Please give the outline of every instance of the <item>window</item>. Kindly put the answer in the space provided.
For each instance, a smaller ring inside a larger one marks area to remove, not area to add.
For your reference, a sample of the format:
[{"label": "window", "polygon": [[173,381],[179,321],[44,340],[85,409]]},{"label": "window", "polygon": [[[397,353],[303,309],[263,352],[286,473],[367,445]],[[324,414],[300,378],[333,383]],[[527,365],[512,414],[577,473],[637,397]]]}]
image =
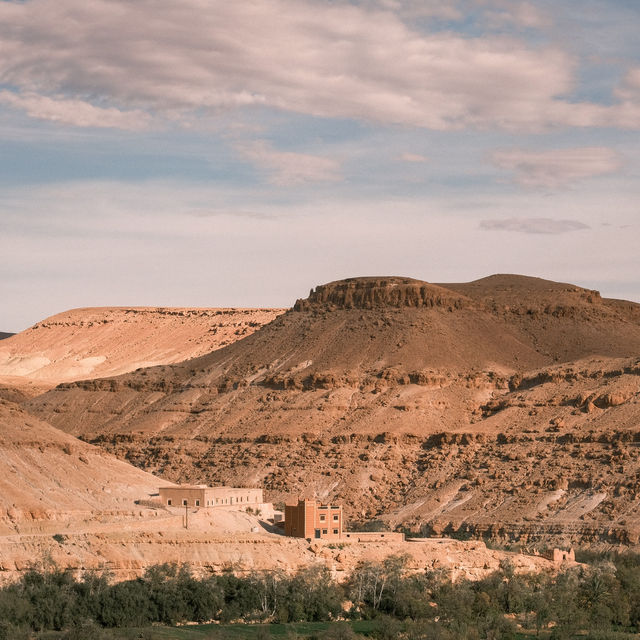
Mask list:
[{"label": "window", "polygon": [[339,531],[338,529],[333,529],[333,533],[334,535],[338,535]]},{"label": "window", "polygon": [[320,521],[324,521],[326,520],[326,516],[325,514],[321,514],[320,517]]},{"label": "window", "polygon": [[336,522],[339,520],[339,516],[336,514],[334,514],[333,517],[333,521]]},{"label": "window", "polygon": [[187,500],[185,499],[182,500],[182,505],[185,506],[187,506]]},{"label": "window", "polygon": [[170,499],[167,500],[167,505],[170,506],[172,505],[172,500]]},{"label": "window", "polygon": [[327,529],[322,529],[322,533],[323,535],[327,535],[328,531]]},{"label": "window", "polygon": [[195,501],[195,506],[200,506],[200,501],[201,500],[197,499]]}]

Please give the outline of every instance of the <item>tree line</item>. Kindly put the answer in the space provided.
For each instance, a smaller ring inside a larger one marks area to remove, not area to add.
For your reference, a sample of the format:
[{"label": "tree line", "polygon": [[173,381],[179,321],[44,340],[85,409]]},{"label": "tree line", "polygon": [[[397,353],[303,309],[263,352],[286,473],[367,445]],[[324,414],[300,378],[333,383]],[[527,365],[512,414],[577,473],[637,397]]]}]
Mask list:
[{"label": "tree line", "polygon": [[[586,557],[591,564],[550,574],[517,574],[507,561],[499,570],[479,581],[460,580],[453,582],[446,571],[408,572],[406,556],[391,556],[380,562],[360,562],[345,583],[334,582],[329,571],[321,566],[306,567],[291,575],[276,571],[238,575],[231,570],[197,579],[186,565],[163,564],[149,568],[141,578],[115,583],[108,572],[87,571],[77,578],[74,573],[54,567],[28,570],[18,582],[0,588],[0,640],[22,640],[49,630],[65,631],[69,639],[87,637],[81,629],[94,628],[90,636],[98,638],[100,629],[170,625],[187,622],[306,622],[377,618],[375,635],[383,640],[394,638],[452,640],[509,639],[524,631],[562,640],[587,632],[593,638],[603,638],[615,632],[633,633],[640,630],[640,556]],[[354,637],[347,626],[340,633],[345,637]]]}]

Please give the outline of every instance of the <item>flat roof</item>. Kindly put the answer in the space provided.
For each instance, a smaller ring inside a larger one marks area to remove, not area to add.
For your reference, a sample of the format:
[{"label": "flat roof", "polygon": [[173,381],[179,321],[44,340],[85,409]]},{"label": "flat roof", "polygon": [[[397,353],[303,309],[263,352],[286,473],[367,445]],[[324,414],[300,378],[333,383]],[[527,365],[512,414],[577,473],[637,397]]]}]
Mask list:
[{"label": "flat roof", "polygon": [[207,485],[176,485],[172,486],[162,486],[158,489],[172,489],[176,490],[185,489],[219,489],[242,490],[263,490],[259,487],[231,487],[223,485],[220,485],[212,487]]}]

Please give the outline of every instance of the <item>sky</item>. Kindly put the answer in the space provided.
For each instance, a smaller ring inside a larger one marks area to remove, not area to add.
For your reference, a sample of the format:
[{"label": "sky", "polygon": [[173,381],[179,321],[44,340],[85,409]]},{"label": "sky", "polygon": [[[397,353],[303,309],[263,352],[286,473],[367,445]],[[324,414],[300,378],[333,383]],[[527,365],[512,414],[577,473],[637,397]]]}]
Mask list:
[{"label": "sky", "polygon": [[65,309],[90,306],[287,307],[318,284],[356,275],[402,275],[434,282],[465,282],[496,273],[519,273],[599,289],[603,296],[640,301],[640,3],[633,0],[211,0],[0,0],[0,331],[18,331]]}]

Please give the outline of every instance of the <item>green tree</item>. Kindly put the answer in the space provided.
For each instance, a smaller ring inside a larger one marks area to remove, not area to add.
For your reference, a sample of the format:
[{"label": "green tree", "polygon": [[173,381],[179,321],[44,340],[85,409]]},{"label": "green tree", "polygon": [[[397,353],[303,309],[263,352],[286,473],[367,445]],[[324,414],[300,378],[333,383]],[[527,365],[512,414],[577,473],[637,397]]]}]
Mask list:
[{"label": "green tree", "polygon": [[215,577],[215,582],[222,594],[222,605],[219,619],[224,622],[229,622],[233,620],[244,619],[259,617],[260,606],[260,598],[255,585],[250,579],[236,577],[232,572],[229,571]]},{"label": "green tree", "polygon": [[579,578],[574,571],[569,570],[558,574],[550,589],[551,603],[551,619],[557,623],[552,632],[552,638],[561,640],[570,639],[585,625],[586,619],[585,612],[579,601]]},{"label": "green tree", "polygon": [[259,615],[262,620],[268,620],[274,618],[282,602],[286,595],[286,579],[281,571],[266,571],[258,573],[253,573],[249,578],[253,585],[257,595],[259,603]]},{"label": "green tree", "polygon": [[365,561],[359,562],[352,574],[348,586],[350,598],[361,607],[370,608],[373,612],[380,611],[394,613],[398,607],[398,596],[402,588],[403,579],[406,569],[407,555],[394,555],[386,558],[380,563]]},{"label": "green tree", "polygon": [[133,626],[140,627],[145,626],[157,620],[157,614],[150,596],[148,585],[141,578],[132,581],[122,582],[111,586],[102,596],[100,602],[100,612],[98,618],[99,623],[108,627],[118,627]]},{"label": "green tree", "polygon": [[75,581],[71,572],[52,567],[49,571],[40,572],[35,569],[29,570],[23,577],[18,588],[29,604],[28,619],[24,621],[35,631],[51,630],[61,630],[73,623],[73,615],[76,597],[74,590]]},{"label": "green tree", "polygon": [[343,592],[340,586],[335,583],[326,567],[313,566],[302,569],[288,582],[286,596],[278,608],[277,617],[279,622],[292,621],[323,621],[332,619],[341,613],[342,608]]}]

